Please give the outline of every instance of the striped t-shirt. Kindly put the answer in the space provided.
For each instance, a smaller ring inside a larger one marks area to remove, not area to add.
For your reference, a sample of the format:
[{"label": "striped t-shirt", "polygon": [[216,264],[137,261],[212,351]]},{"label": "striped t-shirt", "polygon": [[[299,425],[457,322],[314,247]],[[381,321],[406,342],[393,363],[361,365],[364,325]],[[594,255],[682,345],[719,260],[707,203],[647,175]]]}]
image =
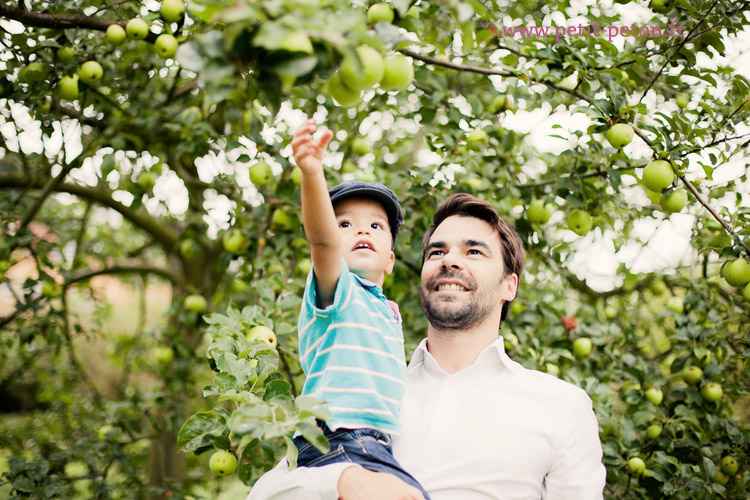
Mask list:
[{"label": "striped t-shirt", "polygon": [[401,319],[395,304],[387,300],[379,286],[352,273],[343,261],[342,268],[331,305],[323,309],[316,307],[314,272],[311,270],[308,276],[298,326],[300,359],[306,378],[302,393],[325,402],[333,417],[327,423],[332,430],[340,428],[371,428],[390,433],[397,433],[400,428],[399,412],[405,388],[406,367]]}]

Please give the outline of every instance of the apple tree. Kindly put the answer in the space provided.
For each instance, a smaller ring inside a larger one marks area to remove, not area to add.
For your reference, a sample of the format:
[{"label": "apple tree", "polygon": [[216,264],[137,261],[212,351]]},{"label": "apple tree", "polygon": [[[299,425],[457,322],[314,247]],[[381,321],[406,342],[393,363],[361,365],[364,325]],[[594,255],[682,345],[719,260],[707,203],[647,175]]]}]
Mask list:
[{"label": "apple tree", "polygon": [[[313,420],[326,414],[317,402],[299,395],[303,378],[297,356],[296,320],[310,259],[300,222],[299,179],[288,142],[307,115],[336,132],[325,165],[329,185],[350,178],[382,181],[399,194],[407,218],[396,245],[397,265],[383,288],[402,310],[408,353],[424,336],[426,324],[418,302],[421,239],[437,204],[452,192],[469,192],[489,201],[519,229],[529,256],[520,291],[500,332],[513,359],[582,386],[594,401],[607,469],[606,498],[740,498],[750,477],[750,339],[749,77],[747,4],[728,0],[494,1],[195,0],[0,2],[0,132],[0,294],[0,388],[11,402],[2,421],[2,490],[18,498],[214,498],[234,473],[247,487],[285,455],[295,461],[289,435],[298,430],[325,449]],[[119,307],[98,285],[105,276],[132,291],[133,301]]]}]

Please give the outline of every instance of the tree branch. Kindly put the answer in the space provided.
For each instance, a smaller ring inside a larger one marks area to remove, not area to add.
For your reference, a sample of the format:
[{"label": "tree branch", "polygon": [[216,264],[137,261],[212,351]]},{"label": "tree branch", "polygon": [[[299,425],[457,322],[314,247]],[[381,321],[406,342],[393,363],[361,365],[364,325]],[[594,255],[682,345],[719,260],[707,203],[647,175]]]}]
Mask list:
[{"label": "tree branch", "polygon": [[78,272],[66,277],[65,284],[66,287],[79,282],[86,281],[94,277],[102,275],[125,274],[129,274],[133,273],[140,274],[155,274],[164,278],[174,284],[182,282],[178,278],[168,271],[162,268],[146,266],[115,266],[98,270],[87,270]]},{"label": "tree branch", "polygon": [[[67,183],[62,183],[55,188],[54,192],[62,192],[75,195],[81,198],[91,200],[115,210],[134,225],[148,233],[166,249],[170,251],[174,248],[179,238],[179,234],[171,228],[164,225],[151,215],[134,210],[111,198],[111,193],[100,188],[95,188]],[[25,177],[0,174],[0,188],[24,188],[30,186],[37,189],[45,187],[42,179],[29,179]]]},{"label": "tree branch", "polygon": [[4,2],[0,2],[0,16],[8,18],[20,22],[26,26],[55,29],[64,29],[77,27],[102,31],[106,31],[107,27],[116,21],[108,19],[72,14],[57,14],[53,15],[30,11],[12,6]]},{"label": "tree branch", "polygon": [[399,51],[408,56],[430,64],[444,67],[461,71],[466,71],[489,75],[494,75],[508,77],[515,77],[525,81],[537,84],[542,84],[550,88],[570,94],[593,105],[594,101],[593,98],[575,90],[567,88],[555,83],[538,79],[506,70],[496,70],[480,67],[454,63],[429,56],[422,55],[406,49]]},{"label": "tree branch", "polygon": [[683,39],[671,56],[666,59],[657,73],[653,77],[649,84],[643,92],[639,101],[640,103],[644,99],[648,91],[651,89],[655,82],[663,72],[665,68],[671,61],[673,56],[678,53],[681,48],[692,38],[691,36],[705,20],[716,5],[719,0],[714,0],[713,4],[709,7],[703,16]]}]

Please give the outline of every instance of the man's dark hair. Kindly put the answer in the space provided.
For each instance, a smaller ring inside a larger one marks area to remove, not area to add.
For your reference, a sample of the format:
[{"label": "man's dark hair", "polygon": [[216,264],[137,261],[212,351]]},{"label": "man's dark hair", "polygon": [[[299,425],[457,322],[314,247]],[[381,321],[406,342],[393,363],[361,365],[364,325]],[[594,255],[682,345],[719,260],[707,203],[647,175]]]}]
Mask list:
[{"label": "man's dark hair", "polygon": [[[491,225],[500,237],[504,264],[504,278],[515,272],[518,277],[518,284],[520,289],[521,278],[525,262],[525,252],[522,241],[513,227],[501,217],[495,208],[489,203],[466,193],[459,193],[451,196],[438,207],[430,227],[423,238],[422,247],[422,265],[425,260],[427,247],[434,232],[443,221],[452,216],[474,217],[484,221]],[[501,320],[505,320],[512,301],[506,301],[503,306]]]}]

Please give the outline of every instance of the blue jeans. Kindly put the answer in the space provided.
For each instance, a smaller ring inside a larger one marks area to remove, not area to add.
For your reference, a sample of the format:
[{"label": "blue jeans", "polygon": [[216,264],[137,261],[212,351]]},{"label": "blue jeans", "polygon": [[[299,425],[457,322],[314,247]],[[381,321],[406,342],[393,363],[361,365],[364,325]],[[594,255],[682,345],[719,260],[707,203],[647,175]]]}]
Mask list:
[{"label": "blue jeans", "polygon": [[330,444],[330,451],[324,454],[301,436],[294,438],[294,443],[298,450],[298,466],[311,467],[317,467],[335,463],[348,462],[359,464],[365,468],[377,472],[384,472],[392,474],[410,485],[419,489],[427,500],[429,496],[422,486],[408,473],[403,469],[393,456],[390,435],[371,429],[340,429],[333,431],[324,426],[324,433]]}]

